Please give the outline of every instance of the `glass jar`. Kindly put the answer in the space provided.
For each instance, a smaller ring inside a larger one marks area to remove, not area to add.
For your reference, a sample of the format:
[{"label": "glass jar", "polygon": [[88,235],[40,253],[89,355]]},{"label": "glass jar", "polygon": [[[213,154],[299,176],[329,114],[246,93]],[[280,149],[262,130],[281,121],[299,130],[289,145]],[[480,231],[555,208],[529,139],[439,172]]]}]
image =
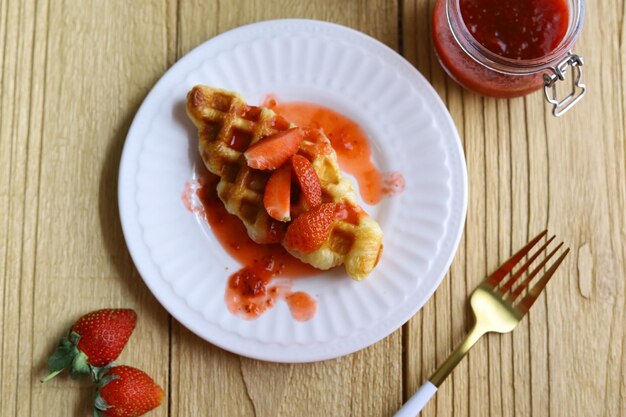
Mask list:
[{"label": "glass jar", "polygon": [[[583,97],[587,89],[582,82],[582,57],[571,53],[571,49],[581,31],[584,17],[584,0],[567,0],[568,16],[567,31],[557,47],[546,55],[539,58],[527,59],[518,59],[508,58],[497,54],[488,49],[476,40],[466,25],[461,12],[461,0],[437,0],[433,14],[432,34],[436,54],[442,66],[451,78],[464,87],[483,95],[501,98],[508,98],[522,96],[543,88],[547,99],[553,106],[553,115],[558,116],[564,113]],[[567,72],[571,67],[573,75],[572,92],[563,99],[557,99],[556,82],[564,79]]]}]

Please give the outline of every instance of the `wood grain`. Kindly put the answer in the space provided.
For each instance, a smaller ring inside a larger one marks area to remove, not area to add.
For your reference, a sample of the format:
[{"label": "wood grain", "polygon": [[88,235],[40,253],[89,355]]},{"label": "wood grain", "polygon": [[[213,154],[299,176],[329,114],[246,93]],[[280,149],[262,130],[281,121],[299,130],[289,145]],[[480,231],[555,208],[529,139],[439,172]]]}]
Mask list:
[{"label": "wood grain", "polygon": [[[466,299],[479,281],[532,235],[547,227],[570,246],[572,253],[529,316],[512,335],[486,337],[461,364],[421,415],[426,416],[626,416],[626,140],[626,72],[626,8],[621,0],[589,2],[584,32],[575,50],[585,56],[585,79],[590,93],[571,113],[560,119],[551,118],[540,94],[513,100],[491,100],[461,89],[440,69],[430,44],[430,16],[435,0],[268,1],[238,0],[156,0],[143,2],[75,0],[0,0],[0,416],[89,416],[92,386],[60,377],[42,386],[37,380],[45,371],[45,360],[64,330],[82,313],[105,306],[133,307],[141,314],[137,329],[119,361],[144,369],[166,388],[166,401],[152,416],[389,416],[409,397],[463,336],[470,320]],[[204,342],[169,317],[145,287],[131,261],[120,228],[116,202],[117,172],[124,138],[140,102],[164,71],[191,48],[219,33],[255,21],[286,17],[312,18],[341,23],[369,34],[401,52],[421,71],[444,100],[458,128],[466,152],[470,192],[467,225],[452,267],[435,295],[403,329],[361,352],[331,361],[301,365],[269,364],[236,356]]]},{"label": "wood grain", "polygon": [[[122,2],[34,2],[3,3],[3,23],[4,60],[2,94],[2,147],[9,151],[2,153],[3,167],[7,167],[2,194],[9,197],[3,205],[3,223],[9,225],[3,236],[3,279],[2,404],[0,413],[4,416],[49,415],[48,410],[63,415],[88,415],[94,389],[84,381],[77,384],[60,377],[43,386],[37,380],[45,371],[45,360],[64,330],[83,313],[102,307],[133,307],[140,313],[141,319],[134,336],[120,360],[144,369],[166,386],[168,378],[168,316],[149,293],[133,267],[122,237],[117,211],[117,172],[122,144],[129,124],[142,98],[166,68],[165,4],[157,3],[134,7]],[[163,407],[155,415],[168,415],[167,407]],[[144,21],[132,18],[144,13]]]},{"label": "wood grain", "polygon": [[461,338],[468,324],[468,312],[464,308],[468,292],[516,248],[521,246],[531,235],[547,227],[562,239],[574,250],[567,263],[528,317],[512,335],[488,337],[473,349],[467,361],[458,368],[422,415],[514,416],[623,415],[624,411],[624,378],[624,221],[624,129],[623,78],[619,69],[625,56],[623,48],[623,4],[619,2],[590,3],[585,30],[575,50],[586,57],[585,78],[591,92],[578,107],[562,119],[554,119],[547,112],[539,93],[520,99],[505,101],[477,97],[444,79],[428,44],[420,40],[430,32],[429,12],[435,2],[403,1],[403,52],[431,81],[448,106],[464,141],[469,174],[470,196],[465,236],[450,273],[435,296],[407,326],[405,372],[407,382],[404,395],[411,394]]}]

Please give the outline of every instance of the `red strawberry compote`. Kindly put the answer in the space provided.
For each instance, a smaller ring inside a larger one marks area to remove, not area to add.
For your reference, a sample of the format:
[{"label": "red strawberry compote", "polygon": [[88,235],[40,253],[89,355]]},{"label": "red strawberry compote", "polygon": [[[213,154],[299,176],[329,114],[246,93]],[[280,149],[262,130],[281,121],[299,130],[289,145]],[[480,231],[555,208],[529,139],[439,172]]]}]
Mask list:
[{"label": "red strawberry compote", "polygon": [[345,116],[327,107],[307,102],[280,102],[275,95],[271,94],[264,99],[262,105],[271,109],[286,119],[303,128],[321,129],[329,139],[338,157],[338,161],[341,168],[355,177],[359,186],[359,191],[364,201],[369,204],[377,204],[383,197],[401,192],[404,188],[404,179],[400,172],[382,173],[373,163],[371,157],[371,147],[366,134],[357,123]]},{"label": "red strawberry compote", "polygon": [[304,292],[293,292],[291,280],[272,280],[283,272],[285,264],[275,257],[270,256],[257,261],[251,266],[245,266],[229,278],[225,297],[227,305],[232,313],[246,319],[255,319],[276,304],[277,300],[281,299],[286,301],[290,309],[293,318],[298,321],[308,321],[315,315],[317,308],[317,303],[311,296]]},{"label": "red strawberry compote", "polygon": [[[248,320],[257,318],[281,300],[286,301],[294,319],[298,321],[308,321],[315,315],[317,303],[311,296],[303,292],[292,292],[292,279],[314,275],[320,271],[294,258],[280,244],[260,245],[251,240],[241,220],[227,212],[216,191],[216,186],[219,178],[209,173],[202,167],[195,182],[186,184],[182,199],[186,207],[191,208],[191,211],[204,217],[218,240],[226,251],[242,265],[241,269],[230,276],[225,291],[225,301],[230,311],[237,316]],[[194,192],[201,205],[193,205]]]},{"label": "red strawberry compote", "polygon": [[[270,215],[277,220],[272,235],[298,252],[307,253],[317,249],[327,237],[332,219],[337,218],[356,225],[365,213],[360,207],[344,204],[323,203],[319,180],[307,158],[336,151],[340,167],[356,177],[362,198],[369,204],[377,204],[383,197],[400,193],[404,188],[404,178],[399,172],[381,173],[372,162],[370,145],[366,134],[354,121],[326,107],[311,103],[297,102],[279,102],[270,94],[263,104],[279,113],[274,122],[276,130],[287,131],[246,150],[247,161],[259,169],[281,169],[286,162],[292,164],[291,197],[288,192],[283,200],[281,190],[290,182],[275,178],[276,186],[265,189],[264,204]],[[205,218],[222,247],[243,267],[230,276],[225,289],[225,301],[231,313],[248,320],[257,318],[281,300],[287,303],[294,319],[298,321],[308,321],[316,314],[317,302],[306,292],[292,292],[293,279],[318,274],[319,270],[292,257],[281,244],[257,244],[249,238],[245,227],[239,218],[228,213],[215,190],[219,179],[200,166],[197,180],[187,182],[181,200],[188,210]],[[297,135],[300,146],[296,155],[281,142],[289,135]],[[242,110],[249,117],[256,117],[258,107],[248,106]],[[319,128],[331,141],[332,149],[326,140],[319,140]],[[302,128],[288,130],[290,121]],[[264,158],[267,154],[280,157],[275,161]],[[239,139],[233,136],[233,144],[239,144]],[[292,221],[287,224],[277,219],[288,219]],[[286,206],[291,200],[291,207]]]}]

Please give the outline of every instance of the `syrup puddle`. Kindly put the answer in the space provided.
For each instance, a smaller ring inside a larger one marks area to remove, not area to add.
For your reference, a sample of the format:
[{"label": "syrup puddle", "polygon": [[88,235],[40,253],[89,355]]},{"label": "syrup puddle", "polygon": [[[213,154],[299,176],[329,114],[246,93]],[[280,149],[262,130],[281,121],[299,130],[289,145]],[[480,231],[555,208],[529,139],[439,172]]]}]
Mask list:
[{"label": "syrup puddle", "polygon": [[366,203],[372,205],[379,203],[383,197],[395,195],[403,191],[405,182],[402,174],[398,172],[382,173],[372,162],[371,147],[367,136],[357,123],[345,116],[325,106],[307,102],[280,102],[274,94],[268,94],[261,105],[271,109],[286,119],[301,127],[319,129],[323,131],[329,139],[338,157],[338,161],[342,170],[354,176],[358,183],[361,196]]},{"label": "syrup puddle", "polygon": [[201,166],[197,179],[186,182],[181,198],[186,208],[192,213],[201,215],[208,223],[217,239],[228,253],[241,264],[242,268],[229,277],[224,296],[227,306],[232,313],[244,319],[251,320],[257,318],[281,300],[287,303],[293,318],[297,321],[308,321],[314,316],[317,309],[317,302],[309,295],[303,292],[292,292],[293,279],[318,274],[318,270],[294,258],[279,244],[260,245],[250,239],[242,222],[235,216],[228,213],[216,192],[216,186],[219,179]]}]

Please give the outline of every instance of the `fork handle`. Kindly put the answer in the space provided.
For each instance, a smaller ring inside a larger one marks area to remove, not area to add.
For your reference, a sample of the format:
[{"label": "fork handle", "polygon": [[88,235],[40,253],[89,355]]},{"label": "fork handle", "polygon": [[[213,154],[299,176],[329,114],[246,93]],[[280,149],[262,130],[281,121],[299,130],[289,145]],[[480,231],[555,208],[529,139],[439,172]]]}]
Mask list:
[{"label": "fork handle", "polygon": [[436,386],[429,381],[426,381],[420,388],[403,406],[393,417],[416,417],[421,411],[427,403],[434,395],[438,389]]},{"label": "fork handle", "polygon": [[418,415],[429,400],[437,391],[443,381],[463,358],[469,350],[488,330],[476,324],[474,325],[464,339],[449,356],[446,360],[407,402],[403,406],[393,417],[414,417]]},{"label": "fork handle", "polygon": [[463,340],[448,357],[444,363],[440,365],[438,369],[433,373],[429,379],[435,386],[440,387],[443,382],[456,366],[465,356],[473,346],[488,330],[476,323],[475,323],[469,332]]}]

